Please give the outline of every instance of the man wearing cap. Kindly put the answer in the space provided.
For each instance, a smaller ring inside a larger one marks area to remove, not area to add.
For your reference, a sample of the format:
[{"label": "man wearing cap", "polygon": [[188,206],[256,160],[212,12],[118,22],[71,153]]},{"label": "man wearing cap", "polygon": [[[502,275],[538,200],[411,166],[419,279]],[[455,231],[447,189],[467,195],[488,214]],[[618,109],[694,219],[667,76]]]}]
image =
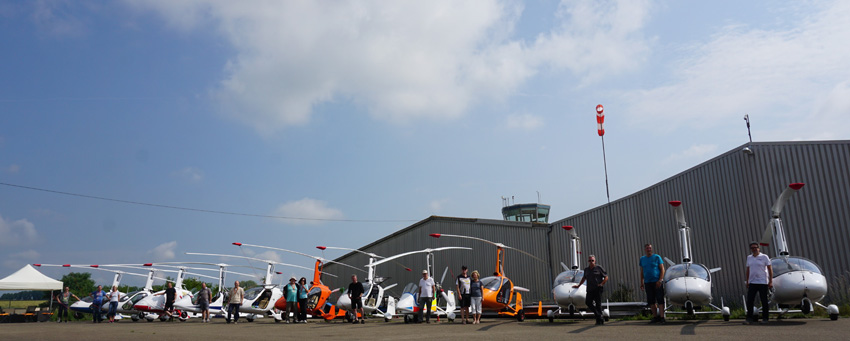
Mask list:
[{"label": "man wearing cap", "polygon": [[293,276],[289,279],[289,283],[284,288],[284,293],[286,300],[286,307],[285,314],[283,318],[287,324],[290,323],[290,313],[292,313],[294,319],[297,321],[298,286],[296,282],[297,280],[295,276]]},{"label": "man wearing cap", "polygon": [[[427,270],[422,270],[422,277],[419,282],[419,304],[418,304],[420,311],[419,320],[421,324],[423,312],[426,323],[430,323],[430,314],[432,307],[432,303],[435,291],[435,282],[429,275]],[[427,311],[423,308],[427,305]]]},{"label": "man wearing cap", "polygon": [[461,274],[457,275],[456,282],[457,292],[460,298],[460,304],[463,324],[467,324],[469,315],[469,308],[471,304],[470,289],[470,278],[467,273],[468,273],[468,267],[463,264]]},{"label": "man wearing cap", "polygon": [[747,296],[746,300],[747,316],[746,320],[743,324],[751,324],[757,322],[758,318],[754,313],[754,302],[756,293],[760,296],[763,319],[760,324],[767,324],[769,317],[768,292],[773,286],[772,282],[773,272],[770,259],[766,254],[760,253],[759,244],[753,241],[748,245],[752,254],[747,256],[746,280],[747,290]]},{"label": "man wearing cap", "polygon": [[[362,283],[358,282],[356,275],[352,275],[351,278],[352,282],[348,288],[348,293],[347,293],[351,303],[351,308],[354,314],[354,317],[352,323],[357,323],[364,324],[365,320],[362,319],[365,317],[365,312],[363,308],[362,301],[362,296],[365,290]],[[357,315],[359,309],[360,315],[359,321]]]}]

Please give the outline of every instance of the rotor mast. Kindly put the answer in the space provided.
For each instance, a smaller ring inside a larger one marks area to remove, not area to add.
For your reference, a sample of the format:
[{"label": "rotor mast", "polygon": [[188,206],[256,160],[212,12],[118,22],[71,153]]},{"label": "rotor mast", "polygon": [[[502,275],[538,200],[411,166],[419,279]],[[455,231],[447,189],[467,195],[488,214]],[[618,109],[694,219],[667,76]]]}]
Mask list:
[{"label": "rotor mast", "polygon": [[692,263],[691,254],[691,240],[690,229],[685,220],[684,212],[681,201],[670,201],[669,203],[674,209],[676,219],[679,225],[679,236],[682,255],[682,263]]},{"label": "rotor mast", "polygon": [[763,246],[769,246],[771,238],[773,243],[774,251],[777,256],[784,257],[790,255],[786,234],[780,216],[782,210],[785,204],[790,198],[795,193],[805,185],[804,183],[792,183],[783,191],[774,204],[771,209],[771,220],[767,227],[760,243]]}]

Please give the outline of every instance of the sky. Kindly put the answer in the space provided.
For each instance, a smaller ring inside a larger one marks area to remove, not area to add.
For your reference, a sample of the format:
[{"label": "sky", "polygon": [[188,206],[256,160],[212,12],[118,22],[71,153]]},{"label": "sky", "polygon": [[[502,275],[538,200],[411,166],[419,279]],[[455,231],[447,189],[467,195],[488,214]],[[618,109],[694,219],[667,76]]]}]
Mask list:
[{"label": "sky", "polygon": [[[298,255],[232,246],[232,242],[266,245],[319,255],[316,245],[358,248],[432,215],[501,220],[502,196],[522,204],[539,201],[552,206],[552,221],[607,203],[601,139],[596,131],[595,106],[605,107],[605,146],[611,200],[619,199],[748,142],[744,115],[751,117],[753,141],[829,140],[850,139],[850,2],[844,1],[336,1],[0,1],[0,276],[8,275],[28,263],[90,264],[221,260],[185,255],[185,251],[247,255],[307,266],[313,262]],[[308,276],[308,270],[278,267],[286,275]],[[65,270],[44,268],[44,273],[59,279]],[[93,273],[98,282],[108,282],[111,274]],[[323,256],[332,259],[344,253],[328,251]],[[142,285],[142,280],[126,279],[127,284]]]}]

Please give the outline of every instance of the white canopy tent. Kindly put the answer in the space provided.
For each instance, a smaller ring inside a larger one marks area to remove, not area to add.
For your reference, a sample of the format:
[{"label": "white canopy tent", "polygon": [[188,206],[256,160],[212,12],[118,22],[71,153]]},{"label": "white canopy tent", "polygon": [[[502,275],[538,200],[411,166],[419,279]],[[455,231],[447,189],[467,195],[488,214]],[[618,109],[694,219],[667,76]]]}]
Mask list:
[{"label": "white canopy tent", "polygon": [[48,277],[44,275],[30,265],[28,264],[14,273],[0,280],[0,291],[5,290],[51,290],[50,306],[52,311],[53,290],[63,290],[63,282]]}]

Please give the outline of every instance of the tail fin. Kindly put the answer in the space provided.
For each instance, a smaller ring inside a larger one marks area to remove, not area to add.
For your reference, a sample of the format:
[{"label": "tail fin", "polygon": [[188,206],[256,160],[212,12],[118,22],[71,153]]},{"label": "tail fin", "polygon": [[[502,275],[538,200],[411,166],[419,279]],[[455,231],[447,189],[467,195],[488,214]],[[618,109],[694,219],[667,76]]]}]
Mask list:
[{"label": "tail fin", "polygon": [[760,245],[763,246],[767,246],[771,245],[773,237],[773,222],[771,221],[766,228],[760,241]]},{"label": "tail fin", "polygon": [[456,305],[455,296],[453,291],[449,290],[448,292],[444,291],[440,293],[443,295],[443,298],[446,302],[446,313],[455,311],[456,307]]},{"label": "tail fin", "polygon": [[521,293],[517,292],[516,295],[516,309],[517,311],[521,311],[523,308],[522,296]]},{"label": "tail fin", "polygon": [[391,317],[396,315],[396,300],[392,296],[388,296],[387,299],[387,308],[386,315],[388,315],[391,319]]}]

